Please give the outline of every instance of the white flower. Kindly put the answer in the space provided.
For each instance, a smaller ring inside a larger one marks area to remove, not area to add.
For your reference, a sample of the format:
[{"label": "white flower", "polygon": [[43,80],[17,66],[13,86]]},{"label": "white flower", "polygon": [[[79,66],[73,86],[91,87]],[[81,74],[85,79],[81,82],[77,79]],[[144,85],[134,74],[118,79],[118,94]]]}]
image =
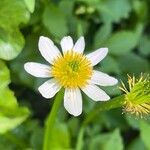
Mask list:
[{"label": "white flower", "polygon": [[41,55],[51,64],[50,66],[38,63],[33,62],[29,62],[24,65],[25,70],[32,75],[36,77],[47,78],[51,78],[38,88],[38,89],[42,96],[46,98],[51,98],[63,87],[65,88],[64,99],[64,106],[67,111],[72,115],[77,116],[82,113],[82,101],[81,90],[90,98],[95,101],[106,101],[111,98],[101,89],[96,85],[105,86],[111,86],[117,84],[118,80],[104,73],[99,71],[93,70],[93,66],[97,64],[106,56],[108,52],[108,48],[101,48],[89,54],[85,55],[83,53],[85,45],[84,37],[80,37],[74,45],[71,37],[67,36],[62,39],[60,43],[62,50],[62,54],[59,50],[49,38],[41,36],[39,40],[39,44],[38,44]]}]

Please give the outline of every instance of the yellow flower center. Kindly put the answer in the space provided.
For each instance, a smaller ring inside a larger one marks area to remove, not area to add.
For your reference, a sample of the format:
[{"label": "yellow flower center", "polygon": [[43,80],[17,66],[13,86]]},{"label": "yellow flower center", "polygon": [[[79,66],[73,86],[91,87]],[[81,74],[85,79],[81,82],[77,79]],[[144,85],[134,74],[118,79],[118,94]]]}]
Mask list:
[{"label": "yellow flower center", "polygon": [[86,85],[88,81],[91,77],[92,73],[92,69],[91,62],[83,55],[79,53],[75,52],[73,52],[72,50],[67,52],[62,56],[57,57],[54,61],[54,63],[51,70],[52,75],[60,84],[61,85],[66,88],[67,87],[73,88],[78,87],[82,87]]}]

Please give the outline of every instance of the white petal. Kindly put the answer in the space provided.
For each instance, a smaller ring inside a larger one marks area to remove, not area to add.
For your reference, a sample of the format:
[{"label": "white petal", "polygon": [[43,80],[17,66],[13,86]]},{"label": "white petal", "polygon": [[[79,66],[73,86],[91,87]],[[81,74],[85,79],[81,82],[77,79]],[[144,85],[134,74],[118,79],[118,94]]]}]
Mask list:
[{"label": "white petal", "polygon": [[108,48],[101,48],[91,53],[86,55],[87,58],[91,61],[92,65],[93,66],[94,66],[99,63],[102,59],[104,59],[108,52]]},{"label": "white petal", "polygon": [[63,53],[69,51],[67,50],[72,50],[73,46],[73,41],[71,37],[69,36],[65,36],[61,41],[60,43],[62,48]]},{"label": "white petal", "polygon": [[101,89],[97,86],[96,85],[88,84],[90,85],[85,86],[87,87],[81,88],[85,94],[93,100],[96,101],[106,101],[110,99],[110,97]]},{"label": "white petal", "polygon": [[82,112],[82,98],[80,90],[78,88],[74,89],[70,89],[68,87],[65,91],[64,98],[64,106],[67,111],[71,114],[75,116],[77,116],[81,114]]},{"label": "white petal", "polygon": [[113,77],[110,76],[102,72],[94,70],[91,78],[91,82],[90,80],[91,83],[103,86],[110,86],[114,85],[118,83],[118,80]]},{"label": "white petal", "polygon": [[42,64],[33,62],[29,62],[24,64],[24,69],[30,74],[36,77],[40,77],[44,78],[47,77],[51,77],[51,75],[50,70],[51,70],[50,66],[49,66]]},{"label": "white petal", "polygon": [[55,79],[51,79],[47,81],[38,88],[39,91],[43,97],[48,98],[52,98],[61,88],[61,87]]},{"label": "white petal", "polygon": [[79,38],[75,44],[73,48],[74,51],[76,52],[83,53],[83,52],[85,48],[85,41],[83,36]]},{"label": "white petal", "polygon": [[42,36],[41,36],[39,40],[39,45],[38,43],[39,49],[41,54],[45,59],[46,60],[50,63],[53,64],[53,60],[58,56],[61,55],[60,51],[58,49],[50,39],[46,37]]}]

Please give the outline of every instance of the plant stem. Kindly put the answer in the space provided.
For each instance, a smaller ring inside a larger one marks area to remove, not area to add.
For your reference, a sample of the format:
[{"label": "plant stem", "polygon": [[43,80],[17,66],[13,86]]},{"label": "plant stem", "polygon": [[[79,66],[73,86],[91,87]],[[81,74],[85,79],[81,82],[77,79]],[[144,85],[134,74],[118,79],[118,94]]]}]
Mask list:
[{"label": "plant stem", "polygon": [[98,116],[100,112],[103,111],[104,111],[120,107],[123,105],[124,99],[124,95],[123,95],[116,97],[106,102],[102,103],[98,105],[95,105],[97,106],[93,109],[94,110],[90,112],[87,116],[83,122],[83,124],[81,125],[85,126],[90,122],[97,118],[97,114]]},{"label": "plant stem", "polygon": [[63,88],[56,96],[55,100],[54,101],[54,105],[53,103],[52,109],[46,121],[45,127],[44,140],[43,146],[43,150],[50,150],[51,148],[49,144],[49,142],[51,134],[50,134],[53,129],[53,128],[56,118],[60,104],[61,104],[64,91]]},{"label": "plant stem", "polygon": [[82,150],[83,144],[83,140],[84,132],[85,128],[83,127],[81,127],[79,133],[79,134],[77,139],[76,150]]}]

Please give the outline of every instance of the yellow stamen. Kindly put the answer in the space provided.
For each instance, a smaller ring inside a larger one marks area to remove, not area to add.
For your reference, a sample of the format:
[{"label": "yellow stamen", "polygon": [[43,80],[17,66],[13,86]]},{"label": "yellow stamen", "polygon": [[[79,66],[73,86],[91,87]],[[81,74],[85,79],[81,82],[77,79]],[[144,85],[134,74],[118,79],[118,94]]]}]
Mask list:
[{"label": "yellow stamen", "polygon": [[134,114],[138,117],[144,118],[142,117],[150,113],[150,103],[138,104],[136,104],[132,102],[131,101],[126,99],[125,103],[124,104],[123,110],[124,112]]},{"label": "yellow stamen", "polygon": [[[119,87],[120,89],[126,93],[125,98],[125,100],[123,108],[123,112],[130,113],[130,114],[134,114],[138,117],[139,117],[143,118],[144,116],[149,114],[150,112],[150,101],[145,102],[142,97],[144,93],[144,92],[139,94],[133,93],[137,91],[137,87],[142,86],[138,84],[146,85],[145,84],[145,83],[149,83],[149,82],[148,78],[143,78],[145,77],[141,74],[140,78],[136,80],[134,76],[132,77],[128,75],[128,83],[129,89],[128,91],[124,83],[122,82],[121,81],[122,87]],[[143,91],[146,90],[147,90],[145,86],[144,87]],[[147,88],[149,88],[148,86]]]},{"label": "yellow stamen", "polygon": [[75,52],[71,50],[67,52],[62,56],[57,57],[54,61],[54,63],[52,67],[51,72],[53,76],[60,84],[61,85],[66,88],[67,87],[73,88],[77,87],[81,87],[85,86],[90,78],[91,78],[92,74],[92,69],[91,62],[83,55],[79,53]]}]

